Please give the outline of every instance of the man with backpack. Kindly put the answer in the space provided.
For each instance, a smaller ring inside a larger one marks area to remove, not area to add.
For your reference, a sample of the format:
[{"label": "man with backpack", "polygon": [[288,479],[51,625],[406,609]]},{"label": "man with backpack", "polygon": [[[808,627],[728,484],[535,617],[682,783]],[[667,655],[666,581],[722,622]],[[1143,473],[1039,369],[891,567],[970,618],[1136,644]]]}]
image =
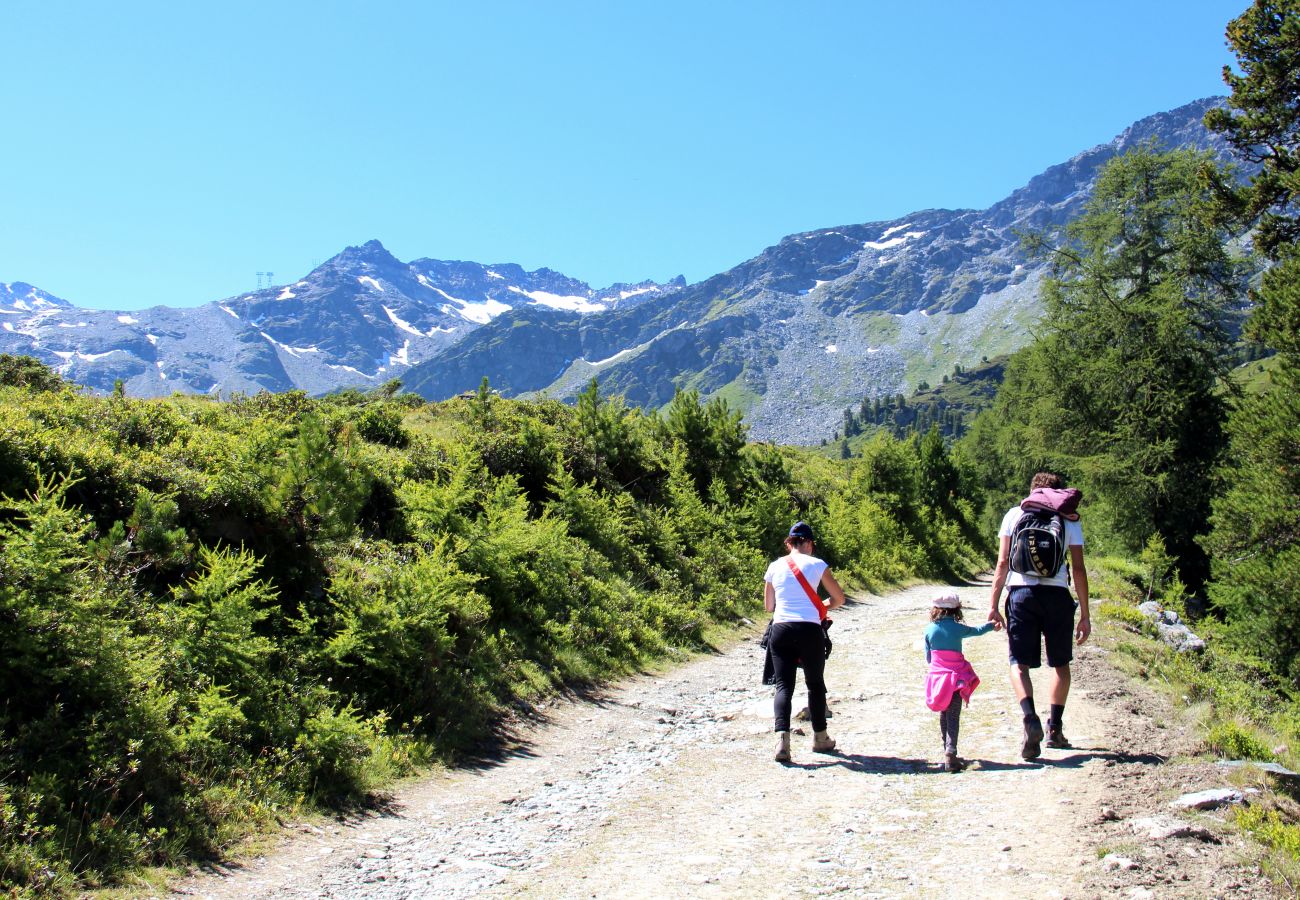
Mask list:
[{"label": "man with backpack", "polygon": [[[1004,515],[999,532],[999,555],[992,586],[989,620],[1007,628],[1012,685],[1024,715],[1024,737],[1020,755],[1027,760],[1039,757],[1045,731],[1036,710],[1029,670],[1040,667],[1042,644],[1046,645],[1047,664],[1054,669],[1049,684],[1050,708],[1045,739],[1048,747],[1067,749],[1070,745],[1063,732],[1063,714],[1071,683],[1072,639],[1082,645],[1090,633],[1088,582],[1084,566],[1082,530],[1077,509],[1081,492],[1063,487],[1060,477],[1052,473],[1038,473],[1032,478],[1030,495]],[[1005,620],[998,606],[1004,586],[1008,588]],[[1075,618],[1076,604],[1069,587],[1071,574],[1078,599],[1078,622]]]}]

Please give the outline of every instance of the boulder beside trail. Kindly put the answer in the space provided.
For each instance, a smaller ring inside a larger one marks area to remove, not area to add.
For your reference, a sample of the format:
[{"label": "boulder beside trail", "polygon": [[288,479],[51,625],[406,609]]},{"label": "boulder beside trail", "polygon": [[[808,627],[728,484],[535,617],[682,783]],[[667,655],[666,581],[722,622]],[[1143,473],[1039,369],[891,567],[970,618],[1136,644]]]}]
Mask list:
[{"label": "boulder beside trail", "polygon": [[1202,652],[1207,648],[1204,640],[1200,638],[1183,622],[1176,611],[1162,608],[1157,601],[1146,601],[1138,605],[1139,611],[1154,623],[1158,636],[1167,644],[1179,652]]},{"label": "boulder beside trail", "polygon": [[1186,809],[1206,810],[1218,808],[1222,806],[1242,803],[1246,800],[1243,792],[1234,789],[1225,788],[1221,789],[1211,789],[1185,794],[1170,803],[1173,808]]}]

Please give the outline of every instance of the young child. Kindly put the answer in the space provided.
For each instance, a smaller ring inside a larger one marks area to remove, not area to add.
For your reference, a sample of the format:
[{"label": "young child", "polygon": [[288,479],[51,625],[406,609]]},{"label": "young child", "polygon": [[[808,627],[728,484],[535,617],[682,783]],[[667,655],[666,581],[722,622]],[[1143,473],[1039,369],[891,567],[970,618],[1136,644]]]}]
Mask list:
[{"label": "young child", "polygon": [[926,659],[930,666],[926,683],[926,703],[930,709],[940,713],[940,726],[945,752],[945,771],[960,772],[968,764],[956,755],[962,702],[968,703],[980,680],[962,653],[962,639],[987,633],[996,626],[991,622],[975,627],[963,624],[960,599],[954,592],[935,598],[930,615],[931,623],[925,631]]}]

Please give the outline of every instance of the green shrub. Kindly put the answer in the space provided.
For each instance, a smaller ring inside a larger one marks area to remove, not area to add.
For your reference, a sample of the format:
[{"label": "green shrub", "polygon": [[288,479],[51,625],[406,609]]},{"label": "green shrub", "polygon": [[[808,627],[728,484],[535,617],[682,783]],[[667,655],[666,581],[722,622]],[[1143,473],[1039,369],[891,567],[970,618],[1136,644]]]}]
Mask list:
[{"label": "green shrub", "polygon": [[1133,606],[1147,599],[1143,580],[1146,573],[1141,564],[1123,557],[1099,555],[1087,557],[1087,565],[1090,593],[1093,597],[1102,598]]},{"label": "green shrub", "polygon": [[371,785],[366,764],[372,752],[372,745],[382,740],[384,720],[382,716],[368,720],[359,718],[354,708],[348,706],[338,710],[323,708],[307,718],[294,741],[294,762],[306,793],[313,798],[329,801],[350,800],[362,797]]},{"label": "green shrub", "polygon": [[1253,805],[1238,808],[1235,812],[1234,817],[1236,824],[1266,846],[1283,853],[1291,862],[1300,862],[1300,825],[1294,819],[1283,814],[1278,810]]},{"label": "green shrub", "polygon": [[1138,633],[1150,633],[1152,629],[1152,622],[1137,608],[1127,603],[1108,600],[1103,600],[1092,605],[1092,612],[1098,618],[1118,623],[1129,630]]},{"label": "green shrub", "polygon": [[1213,725],[1205,737],[1207,749],[1225,758],[1270,761],[1274,760],[1274,755],[1260,739],[1233,720],[1226,720]]},{"label": "green shrub", "polygon": [[52,391],[61,389],[68,386],[58,374],[35,358],[30,356],[4,353],[0,355],[0,386],[18,387],[38,391]]},{"label": "green shrub", "polygon": [[401,409],[393,405],[384,404],[366,406],[356,420],[357,433],[365,440],[391,447],[400,448],[408,445],[409,437],[403,427],[403,415]]}]

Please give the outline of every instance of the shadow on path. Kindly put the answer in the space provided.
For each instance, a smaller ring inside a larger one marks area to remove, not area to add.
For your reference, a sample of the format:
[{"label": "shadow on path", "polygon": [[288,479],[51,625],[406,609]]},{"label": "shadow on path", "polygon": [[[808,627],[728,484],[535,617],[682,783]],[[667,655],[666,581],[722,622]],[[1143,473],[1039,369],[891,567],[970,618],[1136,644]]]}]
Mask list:
[{"label": "shadow on path", "polygon": [[979,759],[975,758],[967,758],[969,766],[965,771],[969,773],[1011,771],[1035,769],[1041,768],[1037,761],[1009,762]]},{"label": "shadow on path", "polygon": [[879,756],[835,752],[828,754],[820,754],[821,758],[807,762],[792,762],[785,767],[812,771],[836,766],[865,774],[903,774],[926,773],[932,770],[930,760],[910,758]]},{"label": "shadow on path", "polygon": [[1129,753],[1112,751],[1104,748],[1073,748],[1075,752],[1059,758],[1039,758],[1033,761],[1035,764],[1060,768],[1077,768],[1092,760],[1104,760],[1121,763],[1148,765],[1159,765],[1168,761],[1168,757],[1152,753]]},{"label": "shadow on path", "polygon": [[[1100,760],[1147,765],[1159,765],[1168,761],[1166,757],[1151,753],[1135,754],[1111,751],[1104,748],[1075,748],[1076,752],[1057,758],[1039,758],[1032,760],[1013,762],[968,758],[968,773],[1032,770],[1047,768],[1079,768],[1093,760]],[[813,771],[836,766],[864,774],[949,774],[940,763],[927,759],[881,756],[834,752],[809,761],[796,761],[784,765],[789,768]]]}]

